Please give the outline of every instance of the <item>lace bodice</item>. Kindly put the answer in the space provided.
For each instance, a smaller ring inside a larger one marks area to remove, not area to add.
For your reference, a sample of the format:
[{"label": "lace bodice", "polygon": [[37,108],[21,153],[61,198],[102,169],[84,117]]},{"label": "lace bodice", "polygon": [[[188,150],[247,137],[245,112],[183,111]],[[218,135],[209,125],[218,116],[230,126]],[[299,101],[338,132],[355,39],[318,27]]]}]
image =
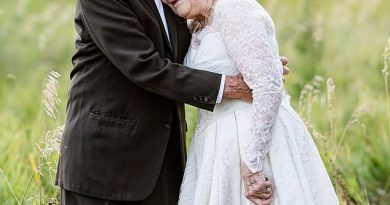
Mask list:
[{"label": "lace bodice", "polygon": [[275,35],[275,28],[272,19],[262,6],[256,0],[218,0],[215,6],[212,21],[208,26],[199,32],[194,34],[190,50],[186,58],[186,64],[197,69],[201,69],[221,73],[227,75],[234,75],[239,72],[243,75],[246,82],[253,91],[253,101],[252,105],[253,113],[251,121],[251,135],[244,141],[243,150],[241,150],[242,160],[252,172],[262,171],[263,167],[263,160],[269,151],[273,127],[278,113],[283,94],[282,67],[281,63],[279,59],[278,47]]}]

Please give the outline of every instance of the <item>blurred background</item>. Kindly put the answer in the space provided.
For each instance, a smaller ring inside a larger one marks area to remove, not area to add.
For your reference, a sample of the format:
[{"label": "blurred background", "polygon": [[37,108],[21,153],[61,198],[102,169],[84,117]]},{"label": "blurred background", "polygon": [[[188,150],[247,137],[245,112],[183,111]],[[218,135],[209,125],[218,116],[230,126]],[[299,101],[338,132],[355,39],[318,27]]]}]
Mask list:
[{"label": "blurred background", "polygon": [[[287,77],[286,88],[291,96],[293,105],[304,119],[321,153],[342,204],[364,204],[383,205],[390,204],[390,107],[387,65],[390,61],[390,0],[326,0],[261,0],[261,2],[272,15],[275,21],[280,49],[280,53],[290,59],[291,74]],[[75,49],[74,45],[75,33],[73,23],[75,8],[75,1],[63,0],[1,0],[0,5],[0,204],[57,204],[58,189],[53,185],[58,154],[57,150],[64,122],[70,71],[72,67],[70,59]],[[189,142],[196,123],[196,108],[188,107],[187,118],[190,130],[188,136]]]}]

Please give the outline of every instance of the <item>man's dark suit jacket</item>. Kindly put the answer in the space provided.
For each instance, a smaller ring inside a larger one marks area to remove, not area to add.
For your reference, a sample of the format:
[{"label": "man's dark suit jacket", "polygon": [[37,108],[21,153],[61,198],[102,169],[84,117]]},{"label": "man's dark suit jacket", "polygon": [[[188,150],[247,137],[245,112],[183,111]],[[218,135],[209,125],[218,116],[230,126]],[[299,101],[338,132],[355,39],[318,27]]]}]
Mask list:
[{"label": "man's dark suit jacket", "polygon": [[184,20],[176,16],[165,6],[165,10],[171,43],[169,43],[154,0],[78,0],[75,22],[78,35],[76,42],[77,50],[73,58],[74,68],[71,73],[71,84],[67,109],[67,118],[61,148],[61,153],[57,177],[57,184],[67,190],[90,196],[111,200],[137,201],[147,198],[153,190],[159,175],[171,130],[173,117],[178,114],[177,104],[187,103],[208,110],[212,110],[216,102],[221,80],[221,75],[193,69],[177,64],[182,62],[187,51],[190,39],[190,35]]}]

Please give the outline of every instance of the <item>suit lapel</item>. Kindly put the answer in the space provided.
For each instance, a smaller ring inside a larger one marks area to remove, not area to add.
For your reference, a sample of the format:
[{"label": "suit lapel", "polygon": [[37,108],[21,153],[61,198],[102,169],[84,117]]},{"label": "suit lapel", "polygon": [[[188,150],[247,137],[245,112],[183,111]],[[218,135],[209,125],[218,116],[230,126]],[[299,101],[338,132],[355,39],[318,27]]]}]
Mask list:
[{"label": "suit lapel", "polygon": [[174,54],[174,58],[177,59],[178,55],[179,46],[178,43],[178,24],[176,15],[173,12],[168,6],[164,4],[164,11],[167,22],[171,45],[172,45],[172,49]]},{"label": "suit lapel", "polygon": [[[154,0],[145,0],[149,6],[156,17],[159,23],[160,31],[161,32],[164,39],[163,39],[166,44],[172,49],[172,47],[170,43],[164,27],[164,25],[161,18],[160,14]],[[167,22],[168,26],[169,27],[169,24]],[[167,29],[170,30],[169,28]]]},{"label": "suit lapel", "polygon": [[[170,39],[170,42],[166,34],[163,23],[156,5],[155,4],[154,0],[145,0],[152,10],[154,14],[158,20],[160,28],[160,32],[162,32],[164,39],[165,43],[171,48],[174,55],[175,61],[178,56],[179,45],[178,38],[178,20],[176,16],[173,12],[168,6],[164,5],[164,11],[167,22]],[[177,109],[180,127],[180,139],[182,159],[183,171],[185,167],[187,156],[186,141],[186,137],[187,127],[185,119],[185,111],[184,104],[177,103]]]}]

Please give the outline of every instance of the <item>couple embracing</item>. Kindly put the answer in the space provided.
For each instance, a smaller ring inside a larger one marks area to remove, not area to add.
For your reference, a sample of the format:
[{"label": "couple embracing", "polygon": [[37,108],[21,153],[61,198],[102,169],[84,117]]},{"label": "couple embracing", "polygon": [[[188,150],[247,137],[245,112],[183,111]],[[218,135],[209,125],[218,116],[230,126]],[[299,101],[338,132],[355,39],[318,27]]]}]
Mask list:
[{"label": "couple embracing", "polygon": [[[61,204],[68,205],[267,205],[331,205],[338,204],[337,196],[316,147],[303,122],[290,105],[288,95],[284,92],[283,76],[286,59],[280,60],[273,21],[264,8],[255,0],[78,0],[75,21],[77,33],[76,46],[77,50],[72,60],[74,67],[72,71],[66,122],[62,143],[56,183],[61,187]],[[199,121],[192,140],[188,155],[185,146],[186,123],[184,113],[184,103],[198,107]]]}]

